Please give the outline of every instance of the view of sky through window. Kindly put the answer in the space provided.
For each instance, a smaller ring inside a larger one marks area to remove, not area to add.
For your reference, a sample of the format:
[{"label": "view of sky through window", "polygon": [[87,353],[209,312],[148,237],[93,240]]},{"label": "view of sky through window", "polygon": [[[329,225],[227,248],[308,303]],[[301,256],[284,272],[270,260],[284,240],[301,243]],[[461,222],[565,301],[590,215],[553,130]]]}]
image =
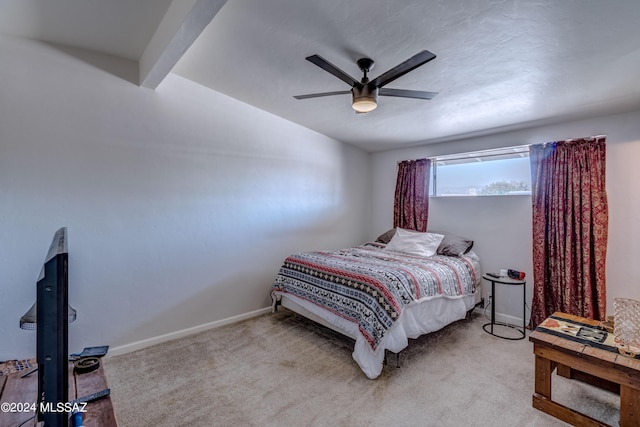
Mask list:
[{"label": "view of sky through window", "polygon": [[435,181],[437,186],[435,195],[440,196],[469,195],[489,195],[530,194],[530,165],[528,157],[499,158],[493,159],[485,157],[480,160],[471,159],[467,162],[450,164],[435,164],[433,170],[436,179],[432,176],[431,188]]}]

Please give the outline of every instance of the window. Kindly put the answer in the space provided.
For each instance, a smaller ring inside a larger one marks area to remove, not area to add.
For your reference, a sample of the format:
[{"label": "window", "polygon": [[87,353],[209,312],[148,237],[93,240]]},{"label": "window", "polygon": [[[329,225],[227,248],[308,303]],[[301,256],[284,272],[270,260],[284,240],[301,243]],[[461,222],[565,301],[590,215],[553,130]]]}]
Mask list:
[{"label": "window", "polygon": [[460,196],[530,194],[531,188],[530,181],[529,146],[521,146],[435,157],[431,158],[431,172],[430,195],[435,196]]}]

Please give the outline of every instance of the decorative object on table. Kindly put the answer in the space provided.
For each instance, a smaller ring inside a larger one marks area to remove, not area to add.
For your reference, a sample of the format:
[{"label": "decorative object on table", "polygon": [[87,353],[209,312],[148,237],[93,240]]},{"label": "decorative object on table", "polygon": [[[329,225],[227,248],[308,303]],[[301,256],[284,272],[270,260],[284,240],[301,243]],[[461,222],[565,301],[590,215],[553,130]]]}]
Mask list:
[{"label": "decorative object on table", "polygon": [[614,333],[614,324],[615,324],[614,320],[614,316],[607,316],[606,320],[605,321],[601,321],[599,325],[602,329],[612,334]]},{"label": "decorative object on table", "polygon": [[95,357],[82,357],[74,361],[74,371],[79,374],[91,372],[96,370],[99,368],[100,364],[99,358]]},{"label": "decorative object on table", "polygon": [[81,353],[74,353],[70,355],[70,360],[76,360],[80,358],[91,357],[101,358],[107,354],[109,347],[109,345],[105,346],[85,347]]},{"label": "decorative object on table", "polygon": [[109,346],[97,346],[93,347],[85,347],[82,352],[81,351],[80,357],[97,357],[99,358],[104,356],[108,353]]},{"label": "decorative object on table", "polygon": [[0,362],[0,377],[13,373],[25,370],[31,369],[35,366],[37,366],[35,357],[30,359],[12,360],[4,361]]},{"label": "decorative object on table", "polygon": [[615,341],[621,354],[633,357],[640,353],[640,302],[632,299],[620,298],[614,299],[614,308],[615,312],[614,319],[614,331]]},{"label": "decorative object on table", "polygon": [[515,270],[510,269],[509,268],[507,273],[509,278],[516,280],[524,280],[525,276],[525,274],[526,273]]}]

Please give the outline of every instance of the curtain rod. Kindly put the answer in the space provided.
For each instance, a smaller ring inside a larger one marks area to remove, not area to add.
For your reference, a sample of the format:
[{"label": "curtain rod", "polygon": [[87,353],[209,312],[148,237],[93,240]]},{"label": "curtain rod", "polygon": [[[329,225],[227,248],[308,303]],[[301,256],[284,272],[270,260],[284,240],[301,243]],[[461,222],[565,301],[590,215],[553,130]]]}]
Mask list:
[{"label": "curtain rod", "polygon": [[571,138],[563,140],[564,141],[571,141],[581,139],[596,139],[606,137],[606,135],[602,134],[601,135],[597,135],[593,136],[585,137]]},{"label": "curtain rod", "polygon": [[422,157],[424,158],[414,159],[409,159],[401,160],[397,161],[397,165],[398,164],[405,162],[413,162],[421,160],[429,160],[432,158],[426,157]]},{"label": "curtain rod", "polygon": [[515,155],[528,152],[529,145],[517,145],[519,146],[502,147],[490,149],[468,152],[429,157],[433,161],[441,161],[472,160],[479,157],[493,157]]},{"label": "curtain rod", "polygon": [[[571,141],[579,139],[595,139],[602,138],[606,137],[606,134],[601,134],[597,135],[593,135],[588,137],[570,138],[562,141]],[[539,145],[537,144],[528,144],[512,147],[504,147],[493,149],[483,150],[488,151],[498,150],[502,148],[507,149],[511,148],[515,148],[530,147],[534,145]],[[421,159],[415,159],[411,160],[407,159],[405,160],[401,160],[397,161],[397,164],[408,161],[415,161]],[[463,159],[469,157],[462,157],[456,158],[458,157],[452,157],[446,160],[454,160]],[[422,158],[431,160],[439,156],[433,156],[429,157]],[[546,144],[554,142],[559,142],[557,141],[546,142],[541,144]],[[449,156],[456,156],[453,154]],[[466,154],[464,153],[457,153],[460,154]]]},{"label": "curtain rod", "polygon": [[602,138],[606,138],[606,134],[602,134],[598,135],[586,137],[570,138],[562,140],[556,141],[550,141],[540,144],[532,144],[529,146],[536,145],[542,145],[546,146],[548,144],[552,144],[558,142],[571,142],[573,141],[582,139],[583,140],[596,140]]}]

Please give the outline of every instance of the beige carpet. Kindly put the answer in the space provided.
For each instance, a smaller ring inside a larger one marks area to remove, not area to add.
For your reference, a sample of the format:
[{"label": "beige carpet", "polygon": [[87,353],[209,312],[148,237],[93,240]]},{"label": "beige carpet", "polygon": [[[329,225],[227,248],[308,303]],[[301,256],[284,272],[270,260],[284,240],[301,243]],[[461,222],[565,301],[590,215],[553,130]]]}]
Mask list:
[{"label": "beige carpet", "polygon": [[[483,331],[484,315],[475,312],[471,320],[460,321],[437,332],[411,341],[409,348],[401,354],[402,367],[386,366],[377,380],[368,380],[352,358],[352,341],[283,309],[277,313],[262,316],[128,354],[105,359],[105,367],[117,418],[121,427],[162,426],[461,426],[562,426],[566,424],[532,408],[534,360],[529,340],[509,341],[491,336]],[[618,396],[578,382],[554,376],[553,385],[554,399],[612,425],[618,425]]]}]

